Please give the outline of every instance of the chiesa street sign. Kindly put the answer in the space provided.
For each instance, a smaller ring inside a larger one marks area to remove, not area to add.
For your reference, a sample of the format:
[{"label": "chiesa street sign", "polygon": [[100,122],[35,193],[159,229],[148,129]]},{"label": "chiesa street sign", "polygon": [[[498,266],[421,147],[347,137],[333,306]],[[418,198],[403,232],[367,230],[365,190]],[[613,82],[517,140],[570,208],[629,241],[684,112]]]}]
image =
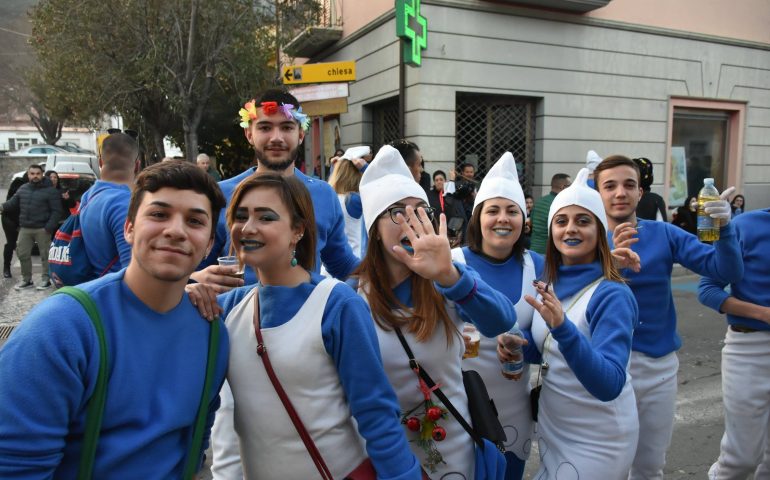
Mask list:
[{"label": "chiesa street sign", "polygon": [[402,45],[404,61],[406,64],[418,67],[421,65],[421,53],[427,46],[427,37],[428,33],[427,24],[427,19],[421,15],[420,8],[420,0],[395,0],[396,20],[396,30],[397,36],[403,40]]}]

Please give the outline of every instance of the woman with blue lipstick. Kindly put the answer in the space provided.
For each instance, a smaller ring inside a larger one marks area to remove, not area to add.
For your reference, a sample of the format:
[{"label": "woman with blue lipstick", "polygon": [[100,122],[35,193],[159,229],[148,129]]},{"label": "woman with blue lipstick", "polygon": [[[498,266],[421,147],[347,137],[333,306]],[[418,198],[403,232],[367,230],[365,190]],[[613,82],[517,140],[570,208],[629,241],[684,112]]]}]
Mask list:
[{"label": "woman with blue lipstick", "polygon": [[215,442],[239,442],[244,475],[248,479],[318,478],[320,469],[308,453],[309,448],[298,433],[300,429],[290,416],[267,372],[266,354],[278,380],[333,478],[343,478],[369,457],[380,479],[421,479],[419,463],[410,450],[401,427],[398,402],[383,368],[374,327],[366,303],[347,286],[336,280],[312,273],[315,259],[315,219],[310,194],[298,178],[273,174],[251,176],[236,188],[226,215],[232,240],[242,264],[252,267],[258,274],[259,282],[256,286],[240,287],[220,296],[227,328],[232,340],[227,378],[234,398],[235,433],[217,431]]},{"label": "woman with blue lipstick", "polygon": [[[533,282],[543,274],[543,258],[538,254],[525,249],[523,230],[526,219],[526,200],[518,179],[515,160],[511,152],[506,152],[487,173],[480,186],[474,202],[473,213],[468,226],[468,246],[451,250],[454,261],[469,265],[493,288],[502,293],[514,304],[519,328],[530,328],[534,310],[525,300],[523,296],[536,294]],[[489,393],[494,402],[506,434],[506,480],[521,479],[530,450],[533,421],[531,417],[529,396],[530,386],[529,367],[526,363],[521,377],[514,381],[503,377],[496,352],[497,342],[495,338],[481,337],[478,357],[464,359],[462,363],[463,368],[476,370],[482,377]]]},{"label": "woman with blue lipstick", "polygon": [[[403,423],[413,451],[431,478],[503,478],[505,459],[491,442],[485,441],[485,448],[474,451],[474,441],[432,389],[424,383],[412,367],[417,366],[430,375],[463,419],[470,422],[467,398],[463,384],[461,359],[465,348],[461,333],[463,320],[474,322],[482,334],[492,337],[506,331],[515,323],[516,315],[510,300],[484,283],[471,268],[452,262],[445,217],[441,214],[438,234],[432,222],[426,193],[414,179],[397,150],[384,145],[361,178],[360,190],[369,242],[365,256],[356,274],[360,294],[370,303],[386,373],[398,397]],[[417,363],[410,362],[407,346]]]},{"label": "woman with blue lipstick", "polygon": [[[607,221],[601,198],[597,192],[586,185],[588,170],[583,168],[571,186],[558,194],[550,208],[544,280],[536,282],[537,299],[529,295],[524,298],[536,311],[530,329],[522,329],[528,342],[524,349],[525,361],[542,364],[538,383],[542,384],[535,435],[542,460],[537,479],[596,478],[611,480],[626,479],[635,453],[638,437],[638,423],[635,399],[627,372],[633,330],[637,322],[637,305],[629,288],[624,284],[613,259],[638,269],[638,258],[628,249],[609,250],[606,233]],[[509,353],[500,342],[497,346],[501,361],[511,361]]]}]

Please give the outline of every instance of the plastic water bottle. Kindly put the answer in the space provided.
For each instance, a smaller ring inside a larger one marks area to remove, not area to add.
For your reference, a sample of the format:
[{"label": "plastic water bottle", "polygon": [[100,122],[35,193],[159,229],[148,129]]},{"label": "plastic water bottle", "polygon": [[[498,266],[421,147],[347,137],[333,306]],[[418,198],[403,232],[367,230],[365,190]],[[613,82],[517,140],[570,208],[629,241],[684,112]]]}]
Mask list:
[{"label": "plastic water bottle", "polygon": [[720,200],[719,196],[719,192],[714,185],[714,178],[705,178],[703,187],[698,194],[697,221],[697,231],[699,240],[708,242],[719,240],[720,234],[720,223],[718,219],[713,219],[705,211],[705,203],[711,201],[716,201]]},{"label": "plastic water bottle", "polygon": [[504,377],[514,380],[519,380],[522,376],[524,367],[522,346],[510,341],[515,337],[524,338],[519,328],[517,323],[510,330],[503,335],[503,343],[508,351],[512,354],[515,360],[510,362],[506,362],[502,364],[502,373]]}]

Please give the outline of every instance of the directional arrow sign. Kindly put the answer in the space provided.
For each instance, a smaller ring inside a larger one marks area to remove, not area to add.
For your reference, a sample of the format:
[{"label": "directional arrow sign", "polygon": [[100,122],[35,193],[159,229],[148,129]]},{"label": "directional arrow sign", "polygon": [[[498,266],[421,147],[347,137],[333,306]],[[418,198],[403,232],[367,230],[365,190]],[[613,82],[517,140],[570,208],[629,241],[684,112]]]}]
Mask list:
[{"label": "directional arrow sign", "polygon": [[356,79],[355,66],[355,61],[345,61],[343,62],[319,63],[299,65],[290,65],[282,67],[282,78],[283,84],[323,83],[334,82],[354,81]]}]

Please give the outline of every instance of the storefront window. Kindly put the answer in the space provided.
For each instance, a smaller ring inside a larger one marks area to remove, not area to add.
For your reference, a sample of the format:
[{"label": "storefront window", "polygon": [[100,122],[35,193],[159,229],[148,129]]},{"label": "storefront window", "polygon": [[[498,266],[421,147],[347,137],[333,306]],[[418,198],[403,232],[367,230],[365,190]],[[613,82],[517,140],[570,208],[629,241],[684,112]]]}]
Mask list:
[{"label": "storefront window", "polygon": [[675,108],[673,116],[669,194],[669,207],[682,206],[688,197],[697,195],[703,184],[703,179],[710,177],[715,179],[715,184],[719,190],[726,188],[728,172],[729,142],[729,113],[724,111],[680,108]]}]

